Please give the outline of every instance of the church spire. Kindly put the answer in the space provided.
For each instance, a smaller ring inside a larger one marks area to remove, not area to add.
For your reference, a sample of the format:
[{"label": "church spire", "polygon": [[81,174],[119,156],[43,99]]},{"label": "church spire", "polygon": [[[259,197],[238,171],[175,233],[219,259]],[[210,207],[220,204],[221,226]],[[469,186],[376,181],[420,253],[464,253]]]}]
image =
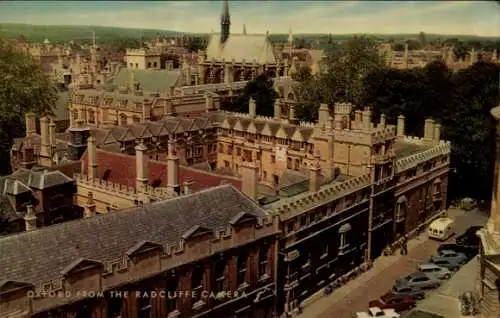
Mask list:
[{"label": "church spire", "polygon": [[223,43],[228,39],[230,32],[230,22],[229,7],[228,0],[224,0],[223,3],[223,11],[221,15],[221,43]]}]

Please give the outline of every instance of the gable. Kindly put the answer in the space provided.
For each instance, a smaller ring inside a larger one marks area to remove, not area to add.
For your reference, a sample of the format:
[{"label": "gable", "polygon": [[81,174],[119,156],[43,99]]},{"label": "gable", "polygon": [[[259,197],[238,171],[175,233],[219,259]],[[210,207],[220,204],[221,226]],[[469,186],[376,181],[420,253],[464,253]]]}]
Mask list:
[{"label": "gable", "polygon": [[279,138],[289,138],[289,136],[286,132],[284,128],[281,126],[278,130],[276,134],[276,137]]},{"label": "gable", "polygon": [[253,121],[251,122],[250,123],[247,128],[247,132],[249,133],[256,134],[258,133],[257,127],[255,125]]},{"label": "gable", "polygon": [[242,123],[241,124],[241,120],[237,120],[235,126],[234,124],[234,128],[233,129],[237,131],[245,131],[245,130]]},{"label": "gable", "polygon": [[261,134],[264,135],[272,137],[274,137],[274,130],[269,123],[266,123],[262,130],[261,129]]},{"label": "gable", "polygon": [[227,129],[232,129],[232,126],[228,119],[226,118],[223,122],[221,126],[222,128]]},{"label": "gable", "polygon": [[295,141],[302,142],[304,142],[305,141],[301,131],[298,129],[296,129],[294,134],[293,134],[291,139]]},{"label": "gable", "polygon": [[104,269],[104,264],[101,262],[93,260],[81,258],[79,258],[70,264],[61,271],[61,275],[65,276],[69,276],[76,273],[81,272],[87,271],[87,270],[100,268]]},{"label": "gable", "polygon": [[3,280],[5,281],[0,281],[0,295],[5,294],[24,289],[34,289],[34,285],[28,283],[15,281],[7,280]]},{"label": "gable", "polygon": [[213,235],[213,231],[212,230],[205,227],[199,226],[200,225],[196,225],[192,227],[182,235],[182,238],[185,240],[193,239],[194,238],[203,236],[208,235]]},{"label": "gable", "polygon": [[107,132],[105,136],[101,142],[102,145],[115,143],[120,141],[114,136],[114,135],[112,130],[111,130]]},{"label": "gable", "polygon": [[163,245],[148,241],[143,241],[138,243],[131,248],[126,252],[127,256],[131,257],[134,256],[141,254],[147,253],[156,250],[161,250]]},{"label": "gable", "polygon": [[230,220],[230,223],[232,226],[241,225],[248,222],[253,222],[253,223],[257,222],[257,218],[256,216],[246,212],[242,211]]}]

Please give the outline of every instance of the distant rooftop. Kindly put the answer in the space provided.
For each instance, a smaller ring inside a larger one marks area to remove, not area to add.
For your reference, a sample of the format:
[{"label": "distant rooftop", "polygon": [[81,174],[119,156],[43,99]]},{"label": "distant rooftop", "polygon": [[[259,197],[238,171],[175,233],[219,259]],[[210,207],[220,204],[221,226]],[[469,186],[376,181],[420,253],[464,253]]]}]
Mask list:
[{"label": "distant rooftop", "polygon": [[405,140],[401,141],[396,141],[394,148],[396,155],[397,159],[398,159],[410,156],[414,154],[422,152],[431,148],[432,148],[432,146],[426,145],[410,142],[409,142]]}]

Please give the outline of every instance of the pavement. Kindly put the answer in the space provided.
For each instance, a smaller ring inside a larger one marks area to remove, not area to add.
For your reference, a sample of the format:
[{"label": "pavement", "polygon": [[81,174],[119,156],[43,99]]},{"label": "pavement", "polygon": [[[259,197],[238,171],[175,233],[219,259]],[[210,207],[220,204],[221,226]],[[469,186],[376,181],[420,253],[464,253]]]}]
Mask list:
[{"label": "pavement", "polygon": [[[369,300],[376,299],[392,289],[394,281],[415,271],[417,265],[433,256],[441,242],[428,239],[425,230],[420,236],[408,242],[408,255],[399,255],[398,251],[393,256],[382,256],[375,260],[371,269],[327,296],[323,296],[323,289],[302,303],[303,312],[296,317],[305,318],[349,318],[354,316],[356,312],[366,311]],[[476,210],[467,212],[457,209],[448,209],[448,215],[455,219],[455,232],[459,235],[472,225],[485,225],[489,214]],[[447,241],[453,242],[455,236]]]}]

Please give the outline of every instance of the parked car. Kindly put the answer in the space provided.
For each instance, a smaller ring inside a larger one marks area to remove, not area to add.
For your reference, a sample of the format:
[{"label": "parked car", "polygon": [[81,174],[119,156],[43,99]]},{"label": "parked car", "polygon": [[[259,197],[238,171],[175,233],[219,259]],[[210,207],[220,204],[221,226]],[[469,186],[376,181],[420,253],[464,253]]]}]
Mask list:
[{"label": "parked car", "polygon": [[418,271],[442,280],[444,279],[448,279],[452,276],[452,272],[447,268],[445,267],[441,267],[433,263],[423,263],[419,265],[418,265],[417,269]]},{"label": "parked car", "polygon": [[435,261],[433,260],[444,259],[449,260],[460,265],[460,266],[466,263],[468,260],[467,256],[465,254],[457,252],[450,250],[441,250],[437,255],[432,257],[432,262],[435,263]]},{"label": "parked car", "polygon": [[442,282],[438,279],[421,272],[415,272],[403,278],[397,280],[395,284],[397,286],[404,286],[417,287],[423,289],[432,289],[436,288],[440,286]]},{"label": "parked car", "polygon": [[457,245],[464,246],[479,246],[480,242],[479,238],[476,234],[477,231],[483,228],[482,226],[471,226],[462,234],[456,238],[456,241]]},{"label": "parked car", "polygon": [[359,318],[368,318],[372,317],[387,318],[400,318],[400,315],[397,313],[392,309],[383,309],[376,307],[371,307],[373,308],[369,308],[367,312],[360,312],[356,313],[356,317]]},{"label": "parked car", "polygon": [[415,299],[423,299],[425,296],[425,292],[421,288],[401,285],[403,286],[394,286],[390,293],[392,293],[399,296],[410,296]]},{"label": "parked car", "polygon": [[479,250],[479,246],[468,246],[449,243],[450,244],[442,244],[437,248],[438,253],[445,250],[449,250],[464,254],[466,255],[468,259],[471,259],[477,255]]},{"label": "parked car", "polygon": [[441,258],[438,258],[434,257],[428,262],[431,262],[437,265],[437,266],[444,267],[448,269],[453,272],[457,271],[461,266],[461,264],[454,262],[454,261]]},{"label": "parked car", "polygon": [[377,299],[369,302],[369,308],[376,307],[383,309],[393,309],[397,312],[405,311],[415,307],[416,303],[415,299],[410,296],[401,296],[390,292]]}]

